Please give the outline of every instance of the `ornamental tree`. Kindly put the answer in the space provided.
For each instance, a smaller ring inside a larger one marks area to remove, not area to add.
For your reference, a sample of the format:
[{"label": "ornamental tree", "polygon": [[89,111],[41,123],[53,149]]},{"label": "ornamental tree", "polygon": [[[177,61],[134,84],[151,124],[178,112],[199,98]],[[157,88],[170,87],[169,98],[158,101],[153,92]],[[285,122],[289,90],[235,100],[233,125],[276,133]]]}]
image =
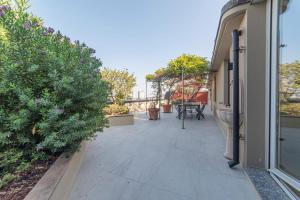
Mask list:
[{"label": "ornamental tree", "polygon": [[[155,71],[155,73],[146,75],[146,80],[153,82],[152,87],[156,90],[158,82],[162,83],[163,88],[169,92],[169,93],[177,87],[181,80],[182,71],[184,72],[184,76],[188,81],[195,82],[199,85],[202,86],[206,84],[207,79],[208,67],[209,63],[206,58],[194,55],[184,54],[172,60],[168,63],[167,67],[163,67]],[[196,92],[200,90],[199,86]]]},{"label": "ornamental tree", "polygon": [[106,82],[108,86],[109,90],[109,97],[114,104],[116,104],[123,105],[125,100],[131,95],[134,87],[135,87],[136,83],[136,79],[134,75],[135,74],[130,74],[127,69],[120,70],[114,69],[105,68],[101,70],[101,76]]},{"label": "ornamental tree", "polygon": [[167,74],[169,74],[175,76],[180,76],[182,72],[182,70],[184,71],[184,75],[192,77],[198,81],[202,82],[205,81],[207,75],[209,62],[208,62],[206,58],[194,55],[184,54],[175,59],[170,61],[167,68],[166,67]]}]

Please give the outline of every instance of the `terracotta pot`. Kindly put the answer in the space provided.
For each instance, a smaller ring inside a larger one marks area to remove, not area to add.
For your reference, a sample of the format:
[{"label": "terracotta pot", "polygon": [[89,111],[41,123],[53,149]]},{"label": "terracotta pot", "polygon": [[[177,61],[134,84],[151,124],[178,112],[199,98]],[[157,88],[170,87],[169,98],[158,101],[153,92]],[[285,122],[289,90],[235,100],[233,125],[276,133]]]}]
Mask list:
[{"label": "terracotta pot", "polygon": [[157,120],[158,119],[158,115],[159,109],[155,108],[150,108],[148,109],[149,115],[149,120]]},{"label": "terracotta pot", "polygon": [[166,104],[164,105],[163,106],[163,112],[166,113],[171,113],[171,105],[170,104]]}]

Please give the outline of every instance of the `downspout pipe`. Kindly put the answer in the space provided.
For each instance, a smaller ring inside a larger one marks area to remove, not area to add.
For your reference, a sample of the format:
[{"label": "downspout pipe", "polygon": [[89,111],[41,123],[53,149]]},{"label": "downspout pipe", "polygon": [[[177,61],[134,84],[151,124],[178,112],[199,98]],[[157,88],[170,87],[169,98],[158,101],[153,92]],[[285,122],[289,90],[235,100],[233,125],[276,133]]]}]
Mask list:
[{"label": "downspout pipe", "polygon": [[241,33],[239,30],[235,29],[232,33],[232,37],[233,55],[233,122],[232,126],[233,134],[233,159],[228,162],[230,168],[231,168],[239,164],[239,117],[239,95],[240,97],[239,90],[239,54],[240,50],[239,45],[239,37]]}]

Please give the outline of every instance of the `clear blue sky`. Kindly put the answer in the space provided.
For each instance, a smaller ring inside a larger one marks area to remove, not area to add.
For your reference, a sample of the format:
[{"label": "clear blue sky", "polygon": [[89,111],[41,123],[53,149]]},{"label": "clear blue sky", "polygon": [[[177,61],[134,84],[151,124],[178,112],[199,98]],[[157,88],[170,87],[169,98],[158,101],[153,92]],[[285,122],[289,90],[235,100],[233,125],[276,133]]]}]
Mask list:
[{"label": "clear blue sky", "polygon": [[294,1],[291,1],[287,11],[282,15],[281,22],[281,27],[283,31],[281,31],[281,43],[287,45],[285,48],[282,48],[281,62],[284,63],[288,63],[293,62],[296,60],[300,61],[299,49],[300,43],[300,37],[299,39],[300,32],[300,28],[295,28],[295,24],[297,24],[299,20],[300,5],[300,1],[296,0],[292,0]]},{"label": "clear blue sky", "polygon": [[136,76],[138,85],[135,91],[135,97],[137,94],[137,90],[145,90],[145,74],[152,73],[158,68],[166,65],[170,59],[174,58],[184,53],[196,54],[210,59],[212,54],[213,46],[220,15],[220,10],[227,0],[214,0],[210,1],[206,0],[78,0],[74,1],[66,0],[31,0],[31,6],[30,11],[44,20],[46,26],[50,26],[68,36],[73,40],[80,40],[97,51],[96,55],[102,60],[103,66],[111,68],[126,68]]}]

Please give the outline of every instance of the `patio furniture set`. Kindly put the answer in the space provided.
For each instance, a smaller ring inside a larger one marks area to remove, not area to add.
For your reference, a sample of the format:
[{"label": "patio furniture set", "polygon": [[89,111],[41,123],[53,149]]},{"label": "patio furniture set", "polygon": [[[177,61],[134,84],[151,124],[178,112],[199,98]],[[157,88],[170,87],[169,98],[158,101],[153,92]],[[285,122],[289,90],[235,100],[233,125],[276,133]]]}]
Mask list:
[{"label": "patio furniture set", "polygon": [[194,119],[195,118],[199,120],[204,119],[205,119],[204,111],[206,104],[204,104],[193,102],[185,102],[183,105],[181,104],[176,105],[177,114],[176,118],[181,119],[182,117],[186,118],[189,116]]}]

